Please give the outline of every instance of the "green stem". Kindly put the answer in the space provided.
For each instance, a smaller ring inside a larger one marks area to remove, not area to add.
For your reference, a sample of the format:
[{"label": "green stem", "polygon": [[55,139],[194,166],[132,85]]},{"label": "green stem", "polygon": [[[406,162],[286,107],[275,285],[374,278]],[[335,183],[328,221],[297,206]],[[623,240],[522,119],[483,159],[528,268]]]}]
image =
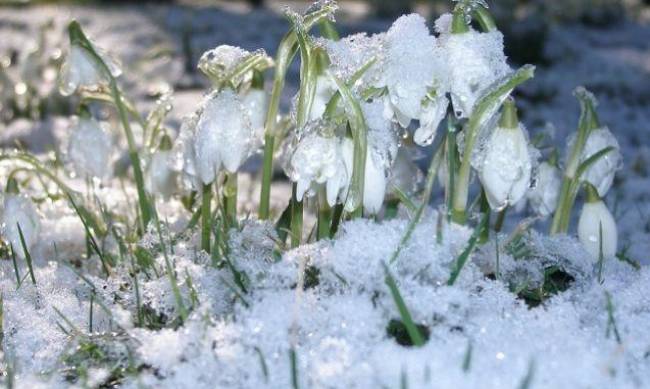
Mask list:
[{"label": "green stem", "polygon": [[570,217],[577,193],[577,182],[579,179],[576,174],[580,165],[580,160],[587,140],[592,130],[600,127],[599,119],[595,111],[594,102],[591,95],[586,90],[580,89],[575,92],[581,106],[581,111],[576,138],[571,149],[564,173],[558,204],[554,214],[550,230],[550,234],[567,233],[570,222]]},{"label": "green stem", "polygon": [[93,46],[83,32],[79,23],[74,21],[69,24],[68,28],[71,45],[78,45],[88,52],[94,59],[99,66],[109,82],[110,92],[118,112],[127,140],[130,160],[133,168],[137,189],[139,206],[142,219],[142,230],[143,233],[152,217],[152,209],[146,194],[143,175],[137,148],[129,120],[129,113],[117,84],[117,80],[112,74],[109,68],[95,50]]},{"label": "green stem", "polygon": [[[259,218],[262,220],[268,219],[270,215],[270,188],[272,179],[273,167],[273,156],[275,139],[277,135],[276,130],[277,119],[282,92],[285,85],[285,79],[287,71],[298,50],[297,37],[295,32],[292,28],[283,38],[278,47],[275,62],[275,71],[273,85],[265,122],[265,134],[264,161],[262,173],[262,186],[260,194]],[[317,23],[328,18],[328,16],[335,10],[335,5],[328,5],[310,14],[305,16],[303,23],[306,31],[308,31]]]},{"label": "green stem", "polygon": [[225,182],[223,190],[224,202],[226,217],[227,222],[232,226],[236,224],[237,218],[237,200],[238,194],[237,173],[227,173]]},{"label": "green stem", "polygon": [[202,195],[201,218],[202,221],[201,226],[201,248],[208,253],[210,253],[211,217],[212,219],[211,211],[212,189],[211,184],[206,184],[208,185],[203,185]]},{"label": "green stem", "polygon": [[506,207],[498,213],[497,218],[495,222],[494,229],[495,232],[500,232],[503,226],[503,225],[508,208],[509,207]]},{"label": "green stem", "polygon": [[[489,226],[489,222],[491,214],[491,209],[488,202],[487,197],[483,188],[481,188],[480,203],[480,211],[486,219],[486,226]],[[483,244],[487,243],[489,239],[490,229],[486,227],[482,229],[479,238],[479,244]]]},{"label": "green stem", "polygon": [[327,202],[325,187],[319,189],[318,198],[318,203],[319,209],[318,209],[317,232],[317,238],[318,240],[330,238],[330,231],[332,219],[332,210]]},{"label": "green stem", "polygon": [[294,183],[292,187],[291,214],[291,247],[293,248],[298,247],[301,243],[302,236],[303,218],[303,202],[297,200],[297,184]]}]

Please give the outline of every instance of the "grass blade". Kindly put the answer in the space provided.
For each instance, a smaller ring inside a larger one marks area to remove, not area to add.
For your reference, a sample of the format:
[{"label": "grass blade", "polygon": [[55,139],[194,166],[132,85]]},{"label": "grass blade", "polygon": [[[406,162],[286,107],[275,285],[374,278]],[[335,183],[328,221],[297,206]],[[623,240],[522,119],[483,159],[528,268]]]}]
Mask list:
[{"label": "grass blade", "polygon": [[390,271],[387,265],[383,263],[385,274],[385,282],[389,289],[400,314],[401,318],[411,340],[414,346],[420,346],[424,345],[425,341],[422,335],[416,326],[408,309],[399,291],[397,284]]},{"label": "grass blade", "polygon": [[457,258],[454,263],[450,277],[447,283],[450,286],[454,284],[458,277],[461,271],[475,247],[483,230],[487,228],[487,223],[488,219],[487,214],[484,214],[478,226],[476,227],[465,248]]},{"label": "grass blade", "polygon": [[17,226],[19,234],[20,241],[23,251],[25,255],[25,259],[27,263],[30,278],[33,284],[36,285],[36,280],[34,275],[32,263],[32,259],[25,241],[23,233],[19,223],[17,223]]}]

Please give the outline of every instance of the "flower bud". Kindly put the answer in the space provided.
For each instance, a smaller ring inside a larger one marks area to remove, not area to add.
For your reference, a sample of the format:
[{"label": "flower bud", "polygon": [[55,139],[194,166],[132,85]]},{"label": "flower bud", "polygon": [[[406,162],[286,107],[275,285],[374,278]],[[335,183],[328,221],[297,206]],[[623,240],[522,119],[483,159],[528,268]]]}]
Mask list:
[{"label": "flower bud", "polygon": [[74,43],[70,49],[69,53],[61,67],[60,73],[59,84],[60,93],[65,96],[71,95],[80,88],[95,89],[100,85],[108,83],[110,76],[119,77],[122,72],[119,62],[110,56],[98,47],[93,44],[93,49],[101,59],[107,66],[110,74],[106,74],[105,70],[98,62],[96,58],[84,48]]},{"label": "flower bud", "polygon": [[20,238],[20,234],[18,228],[18,224],[22,232],[27,249],[31,249],[38,240],[38,236],[40,232],[40,220],[37,212],[31,200],[18,194],[8,193],[5,196],[2,217],[2,221],[0,225],[0,235],[11,244],[15,253],[21,258],[25,258],[25,253]]},{"label": "flower bud", "polygon": [[98,122],[91,118],[80,117],[69,138],[68,151],[68,157],[75,171],[79,176],[86,177],[103,178],[108,175],[110,168],[111,146],[112,144],[110,136],[106,133]]},{"label": "flower bud", "polygon": [[341,191],[347,187],[349,179],[343,160],[340,141],[334,136],[328,137],[315,133],[308,133],[297,145],[289,161],[289,176],[297,185],[297,200],[302,201],[304,194],[314,185],[325,184],[326,188],[327,201],[330,206],[335,205]]},{"label": "flower bud", "polygon": [[205,102],[197,123],[193,139],[196,167],[198,175],[204,184],[209,184],[213,182],[222,167],[232,173],[236,172],[244,161],[248,158],[259,144],[256,133],[253,128],[251,122],[250,111],[245,107],[240,98],[232,89],[226,88],[209,96]]},{"label": "flower bud", "polygon": [[598,195],[596,188],[587,183],[587,199],[583,207],[578,224],[578,237],[584,247],[594,259],[599,259],[602,245],[602,253],[604,258],[611,258],[616,255],[617,245],[617,227],[613,216]]},{"label": "flower bud", "polygon": [[519,201],[526,193],[529,187],[531,174],[531,161],[526,137],[522,125],[516,120],[516,109],[513,101],[509,100],[504,105],[501,121],[490,137],[486,149],[486,153],[479,170],[479,176],[491,208],[495,210],[500,210]]}]

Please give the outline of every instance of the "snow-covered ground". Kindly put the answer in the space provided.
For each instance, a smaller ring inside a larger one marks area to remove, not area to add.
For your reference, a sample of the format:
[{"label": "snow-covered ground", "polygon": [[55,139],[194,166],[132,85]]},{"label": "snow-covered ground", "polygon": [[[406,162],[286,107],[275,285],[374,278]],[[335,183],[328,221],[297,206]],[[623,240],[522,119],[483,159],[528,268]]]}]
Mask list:
[{"label": "snow-covered ground", "polygon": [[[3,306],[2,371],[13,370],[17,387],[93,387],[114,381],[126,387],[323,387],[440,387],[444,388],[645,387],[650,385],[650,300],[646,291],[650,281],[650,269],[611,259],[599,270],[576,239],[547,236],[545,222],[536,223],[537,232],[525,238],[526,261],[519,259],[507,232],[480,248],[465,266],[454,286],[447,286],[451,268],[473,230],[443,223],[436,210],[428,210],[390,271],[415,322],[421,325],[427,341],[423,347],[411,347],[386,280],[384,265],[398,245],[407,224],[405,211],[396,219],[380,222],[361,220],[345,223],[336,239],[309,244],[277,256],[273,225],[252,220],[243,222],[241,231],[231,231],[228,245],[235,266],[218,269],[209,266],[211,259],[197,249],[199,234],[183,229],[190,217],[177,199],[157,205],[167,221],[160,236],[154,228],[137,244],[153,254],[155,272],[132,275],[130,258],[113,269],[113,277],[103,278],[99,260],[84,260],[87,249],[82,223],[65,202],[44,200],[38,205],[42,216],[41,237],[33,251],[35,287],[27,277],[18,290],[11,257],[0,260],[0,281]],[[579,105],[571,93],[577,84],[586,86],[600,99],[599,114],[620,142],[624,163],[606,200],[619,225],[619,246],[631,261],[650,265],[650,26],[627,22],[601,31],[582,26],[551,26],[545,51],[550,65],[537,68],[535,79],[518,91],[522,119],[532,135],[547,131],[561,151],[578,121]],[[47,34],[49,51],[65,42],[64,27],[71,17],[79,20],[99,45],[108,49],[125,63],[125,88],[144,112],[155,105],[151,95],[171,87],[176,90],[168,127],[177,130],[183,116],[195,110],[206,86],[199,75],[186,73],[183,50],[190,50],[193,67],[202,51],[223,43],[272,52],[288,26],[281,16],[265,9],[246,14],[236,7],[199,9],[148,5],[120,8],[41,7],[0,10],[0,54],[14,49],[21,54],[37,34],[38,26],[52,19],[55,25]],[[6,150],[18,140],[39,154],[66,143],[69,119],[57,115],[39,120],[16,120],[0,125],[0,142]],[[136,191],[113,179],[95,190],[107,209],[128,214]],[[564,271],[552,279],[560,285],[571,279],[570,288],[534,305],[546,269],[556,266]],[[167,256],[177,275],[182,305],[193,309],[183,326],[173,324],[181,310],[165,271]],[[392,21],[343,19],[344,33],[362,30],[372,32],[386,29]],[[256,188],[250,177],[241,177],[242,210],[255,210]],[[284,207],[290,191],[288,183],[279,181],[272,192],[274,207]],[[293,67],[284,99],[285,108],[296,89],[298,68]],[[504,231],[510,232],[529,211],[510,212]],[[83,180],[68,179],[70,185],[85,193]],[[4,163],[0,173],[3,189],[9,169]],[[246,294],[241,290],[239,274],[246,274]],[[440,189],[435,188],[433,206],[441,203]],[[18,267],[21,276],[27,276],[29,269],[21,262]],[[116,248],[119,243],[108,238],[106,246]],[[253,162],[247,168],[254,173],[260,164]]]}]

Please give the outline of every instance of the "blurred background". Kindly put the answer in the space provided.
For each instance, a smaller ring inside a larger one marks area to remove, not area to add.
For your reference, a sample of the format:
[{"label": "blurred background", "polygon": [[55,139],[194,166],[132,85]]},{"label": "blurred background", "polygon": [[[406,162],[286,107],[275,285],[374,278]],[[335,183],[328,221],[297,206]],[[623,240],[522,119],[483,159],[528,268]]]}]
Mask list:
[{"label": "blurred background", "polygon": [[[263,48],[272,56],[288,25],[281,11],[287,6],[302,10],[310,4],[306,1],[257,0],[98,1],[0,0],[0,148],[20,146],[36,152],[57,151],[76,107],[75,102],[59,95],[56,85],[58,69],[67,46],[66,25],[73,18],[79,20],[89,35],[122,62],[124,71],[120,83],[145,117],[158,99],[173,91],[172,109],[167,124],[172,131],[178,128],[181,118],[195,110],[209,85],[196,71],[196,63],[203,52],[221,44],[237,45],[249,50]],[[600,102],[599,114],[621,143],[625,164],[608,199],[622,231],[622,247],[632,247],[631,256],[642,259],[650,252],[650,196],[648,192],[650,157],[650,0],[487,0],[499,28],[504,33],[506,50],[512,67],[529,62],[538,66],[535,78],[516,92],[521,116],[532,136],[544,135],[549,150],[553,145],[563,147],[567,135],[575,130],[580,108],[571,93],[576,86],[583,85],[595,93]],[[370,34],[385,31],[396,17],[406,12],[417,12],[432,21],[453,6],[450,0],[341,0],[336,24],[342,36],[363,31]],[[282,103],[285,110],[296,90],[299,68],[295,63],[290,72]]]}]

